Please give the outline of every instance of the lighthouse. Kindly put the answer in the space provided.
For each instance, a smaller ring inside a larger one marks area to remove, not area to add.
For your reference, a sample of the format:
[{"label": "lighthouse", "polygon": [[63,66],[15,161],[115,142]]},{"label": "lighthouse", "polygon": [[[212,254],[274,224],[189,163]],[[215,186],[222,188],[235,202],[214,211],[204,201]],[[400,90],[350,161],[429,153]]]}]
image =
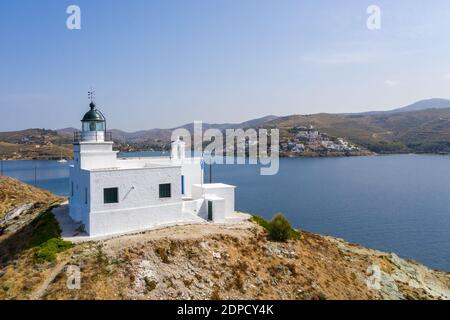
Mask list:
[{"label": "lighthouse", "polygon": [[232,220],[235,214],[234,207],[234,186],[219,184],[204,184],[200,158],[186,156],[185,143],[178,138],[172,144],[172,156],[166,157],[117,158],[117,151],[113,151],[113,143],[111,135],[107,130],[107,120],[95,103],[92,92],[89,92],[89,108],[81,119],[81,131],[75,133],[73,142],[74,160],[70,168],[69,216],[76,222],[81,223],[90,237],[102,236],[140,231],[152,228],[182,223],[223,222]]},{"label": "lighthouse", "polygon": [[112,168],[117,166],[117,158],[116,153],[118,152],[113,151],[113,143],[111,133],[106,131],[106,120],[102,112],[97,107],[92,97],[93,93],[89,93],[91,100],[89,106],[89,110],[85,113],[81,121],[81,131],[74,134],[74,162],[75,168],[80,169]]}]

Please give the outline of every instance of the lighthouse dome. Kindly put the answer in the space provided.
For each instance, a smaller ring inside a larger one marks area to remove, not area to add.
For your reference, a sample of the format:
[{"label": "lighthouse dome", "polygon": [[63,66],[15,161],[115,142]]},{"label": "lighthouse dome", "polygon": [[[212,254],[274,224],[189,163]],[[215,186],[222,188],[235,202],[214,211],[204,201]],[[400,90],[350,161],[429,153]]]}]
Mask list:
[{"label": "lighthouse dome", "polygon": [[106,120],[99,110],[97,110],[94,102],[91,102],[90,105],[90,110],[87,112],[86,113],[81,121],[85,122],[92,121],[97,122],[95,121],[101,122]]}]

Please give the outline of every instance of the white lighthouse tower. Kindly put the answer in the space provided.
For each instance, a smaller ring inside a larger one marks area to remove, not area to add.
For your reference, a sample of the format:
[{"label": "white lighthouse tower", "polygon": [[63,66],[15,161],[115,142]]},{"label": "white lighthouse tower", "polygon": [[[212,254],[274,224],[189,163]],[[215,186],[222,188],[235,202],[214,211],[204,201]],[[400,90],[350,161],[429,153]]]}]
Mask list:
[{"label": "white lighthouse tower", "polygon": [[70,215],[74,221],[82,221],[85,226],[89,224],[87,213],[90,211],[90,201],[91,187],[89,170],[112,168],[117,167],[117,152],[113,151],[113,143],[110,135],[106,130],[106,120],[101,111],[97,109],[94,101],[93,92],[89,92],[89,97],[91,101],[89,106],[90,110],[86,112],[81,121],[81,132],[75,132],[74,137],[73,149],[74,153],[74,163],[70,171]]},{"label": "white lighthouse tower", "polygon": [[91,99],[90,106],[89,104],[90,109],[84,116],[81,121],[83,130],[75,135],[74,144],[74,156],[75,168],[84,169],[109,168],[116,167],[116,152],[113,151],[113,144],[110,134],[107,133],[106,128],[106,120],[101,111],[96,108],[96,104],[93,100],[93,94],[91,91],[89,95]]}]

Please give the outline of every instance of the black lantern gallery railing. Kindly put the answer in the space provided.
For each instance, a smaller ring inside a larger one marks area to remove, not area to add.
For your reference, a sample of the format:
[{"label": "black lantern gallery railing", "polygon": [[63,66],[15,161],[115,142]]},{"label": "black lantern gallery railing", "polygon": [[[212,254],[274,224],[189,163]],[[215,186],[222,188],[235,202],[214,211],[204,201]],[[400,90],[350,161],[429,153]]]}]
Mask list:
[{"label": "black lantern gallery railing", "polygon": [[[91,133],[90,131],[89,137],[92,138],[93,141],[104,141],[111,142],[113,141],[112,132],[92,131]],[[83,141],[82,138],[82,132],[78,131],[77,130],[74,134],[73,141],[75,142],[79,142]]]}]

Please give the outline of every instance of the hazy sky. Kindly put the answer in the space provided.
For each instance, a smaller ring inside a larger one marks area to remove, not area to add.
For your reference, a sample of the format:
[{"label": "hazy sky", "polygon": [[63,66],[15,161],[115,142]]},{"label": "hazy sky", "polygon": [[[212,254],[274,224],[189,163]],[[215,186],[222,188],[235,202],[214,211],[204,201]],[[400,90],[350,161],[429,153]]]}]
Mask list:
[{"label": "hazy sky", "polygon": [[[0,131],[21,129],[31,127],[59,128],[80,125],[79,120],[88,108],[87,92],[92,85],[95,89],[98,105],[108,119],[108,126],[128,130],[171,127],[196,120],[208,122],[238,122],[270,114],[281,115],[326,112],[353,112],[393,108],[431,97],[450,98],[450,1],[397,0],[393,1],[337,0],[178,0],[104,0],[0,0]],[[382,9],[381,30],[371,31],[366,27],[367,7],[374,3]],[[81,30],[67,30],[66,25],[66,7],[76,3],[81,9]]]}]

